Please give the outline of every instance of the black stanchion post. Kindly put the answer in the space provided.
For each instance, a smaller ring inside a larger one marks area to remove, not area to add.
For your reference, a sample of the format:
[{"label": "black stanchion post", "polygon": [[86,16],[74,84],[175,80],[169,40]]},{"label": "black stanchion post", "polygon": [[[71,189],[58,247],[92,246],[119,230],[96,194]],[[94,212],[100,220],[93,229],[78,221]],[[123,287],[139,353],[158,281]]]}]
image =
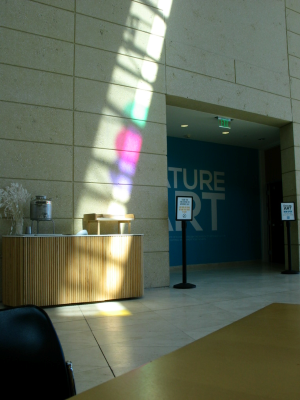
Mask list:
[{"label": "black stanchion post", "polygon": [[182,281],[185,285],[187,281],[186,260],[186,229],[187,225],[186,221],[182,221]]},{"label": "black stanchion post", "polygon": [[187,223],[183,219],[182,224],[182,283],[177,284],[173,286],[174,288],[181,289],[189,289],[194,288],[197,286],[196,285],[188,283],[187,282],[187,275],[186,256],[186,227]]}]

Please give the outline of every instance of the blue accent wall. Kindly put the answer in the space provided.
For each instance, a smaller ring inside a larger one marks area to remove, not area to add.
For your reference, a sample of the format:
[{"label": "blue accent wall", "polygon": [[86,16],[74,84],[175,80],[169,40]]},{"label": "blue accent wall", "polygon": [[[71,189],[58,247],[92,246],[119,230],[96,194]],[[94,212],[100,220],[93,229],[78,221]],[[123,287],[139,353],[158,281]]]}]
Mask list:
[{"label": "blue accent wall", "polygon": [[194,199],[194,220],[187,223],[187,265],[252,260],[261,258],[260,203],[259,174],[259,157],[258,150],[176,138],[168,137],[168,182],[170,261],[170,266],[182,265],[181,232],[181,222],[175,222],[175,195],[192,195]]}]

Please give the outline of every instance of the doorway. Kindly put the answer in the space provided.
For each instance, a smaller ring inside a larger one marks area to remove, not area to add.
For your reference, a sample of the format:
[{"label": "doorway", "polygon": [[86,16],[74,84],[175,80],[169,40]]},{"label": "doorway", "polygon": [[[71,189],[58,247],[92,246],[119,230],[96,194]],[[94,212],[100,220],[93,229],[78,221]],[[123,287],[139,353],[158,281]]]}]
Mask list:
[{"label": "doorway", "polygon": [[281,170],[281,163],[280,146],[275,147],[265,151],[265,178],[266,182],[267,204],[268,235],[268,250],[269,262],[284,264],[284,226],[281,220],[281,207],[280,205],[283,200]]}]

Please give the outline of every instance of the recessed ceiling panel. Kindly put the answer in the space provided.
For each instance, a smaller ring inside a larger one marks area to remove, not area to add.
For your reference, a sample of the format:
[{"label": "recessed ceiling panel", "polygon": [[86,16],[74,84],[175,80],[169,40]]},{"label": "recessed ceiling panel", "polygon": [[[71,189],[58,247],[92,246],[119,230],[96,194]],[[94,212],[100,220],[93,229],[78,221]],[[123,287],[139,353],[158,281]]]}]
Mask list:
[{"label": "recessed ceiling panel", "polygon": [[[218,116],[230,118],[230,115],[215,115],[198,111],[172,106],[167,106],[167,135],[180,138],[184,138],[188,140],[196,140],[236,146],[260,149],[265,149],[277,146],[280,144],[279,128],[247,121],[232,119],[230,129],[219,127]],[[182,125],[189,125],[183,128]],[[224,135],[223,132],[230,132]]]}]

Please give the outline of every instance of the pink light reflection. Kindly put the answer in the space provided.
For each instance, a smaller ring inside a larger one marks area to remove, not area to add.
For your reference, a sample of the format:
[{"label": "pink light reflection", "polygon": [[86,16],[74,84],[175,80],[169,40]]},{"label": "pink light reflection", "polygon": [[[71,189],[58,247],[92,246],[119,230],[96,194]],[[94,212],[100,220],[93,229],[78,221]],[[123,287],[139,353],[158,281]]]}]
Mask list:
[{"label": "pink light reflection", "polygon": [[139,132],[133,127],[125,128],[118,134],[116,140],[116,148],[120,158],[133,162],[137,163],[138,161],[142,145],[142,138]]},{"label": "pink light reflection", "polygon": [[131,177],[135,174],[138,161],[142,145],[142,137],[138,130],[131,126],[131,127],[122,129],[116,138],[115,145],[118,156],[118,160],[117,163],[120,174],[111,172],[112,181],[114,185],[113,194],[115,199],[124,202],[129,201],[132,189],[132,181]]}]

